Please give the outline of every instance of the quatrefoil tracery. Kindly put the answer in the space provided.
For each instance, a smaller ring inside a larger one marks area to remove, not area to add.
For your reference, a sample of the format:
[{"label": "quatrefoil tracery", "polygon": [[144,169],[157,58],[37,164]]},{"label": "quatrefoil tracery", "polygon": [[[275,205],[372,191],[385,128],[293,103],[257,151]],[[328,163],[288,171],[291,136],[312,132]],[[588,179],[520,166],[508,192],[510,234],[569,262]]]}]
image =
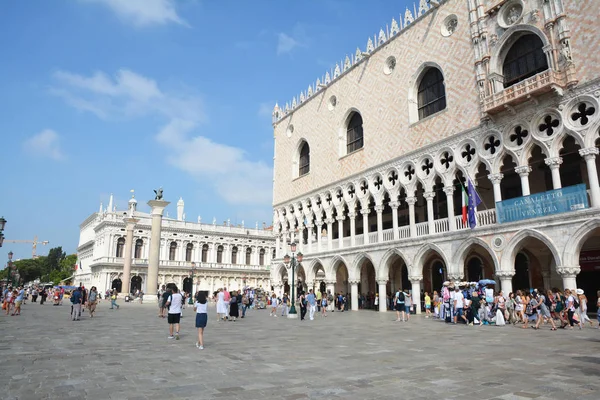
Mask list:
[{"label": "quatrefoil tracery", "polygon": [[404,173],[404,174],[408,179],[409,181],[412,180],[413,175],[415,174],[415,169],[411,166],[413,165],[409,165],[406,169]]},{"label": "quatrefoil tracery", "polygon": [[513,134],[511,134],[509,138],[511,142],[516,143],[517,146],[521,146],[524,142],[525,138],[528,136],[529,132],[525,129],[524,129],[520,126],[516,126]]},{"label": "quatrefoil tracery", "polygon": [[453,157],[448,151],[444,152],[440,160],[441,164],[447,169],[449,169],[450,165],[453,161]]},{"label": "quatrefoil tracery", "polygon": [[388,177],[389,183],[390,181],[392,185],[395,185],[397,180],[398,180],[398,176],[397,172],[393,170],[394,171],[391,171]]},{"label": "quatrefoil tracery", "polygon": [[422,170],[427,174],[425,175],[429,175],[431,170],[433,169],[433,162],[428,158],[427,158],[423,161]]},{"label": "quatrefoil tracery", "polygon": [[496,150],[500,145],[500,140],[499,140],[493,135],[488,138],[488,139],[484,146],[484,149],[489,151],[491,155],[495,154]]},{"label": "quatrefoil tracery", "polygon": [[548,137],[552,136],[554,134],[555,130],[559,125],[560,124],[559,120],[552,117],[552,115],[548,115],[544,117],[544,120],[542,124],[540,124],[538,128],[540,132],[545,132]]},{"label": "quatrefoil tracery", "polygon": [[475,148],[471,147],[470,143],[465,146],[465,149],[461,154],[463,158],[467,160],[467,162],[470,162],[474,156],[476,152]]},{"label": "quatrefoil tracery", "polygon": [[595,108],[592,106],[588,106],[585,102],[581,102],[578,107],[578,111],[572,114],[571,117],[573,121],[579,121],[582,126],[586,126],[589,121],[589,117],[595,114]]}]

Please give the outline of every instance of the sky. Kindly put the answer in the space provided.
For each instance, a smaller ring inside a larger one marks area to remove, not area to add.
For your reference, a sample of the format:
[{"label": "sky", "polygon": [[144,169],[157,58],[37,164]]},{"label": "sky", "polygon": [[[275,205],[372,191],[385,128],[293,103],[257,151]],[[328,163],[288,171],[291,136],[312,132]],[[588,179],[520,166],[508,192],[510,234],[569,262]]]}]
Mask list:
[{"label": "sky", "polygon": [[[162,186],[170,217],[175,217],[177,199],[184,198],[187,221],[226,221],[254,226],[256,222],[271,225],[273,138],[271,115],[274,104],[288,102],[347,55],[366,47],[367,40],[414,5],[412,0],[313,0],[276,2],[268,0],[9,0],[0,2],[0,160],[3,172],[0,184],[0,215],[6,219],[5,240],[49,240],[48,247],[38,246],[38,254],[45,255],[50,247],[61,246],[69,253],[77,252],[80,222],[107,203],[112,192],[118,209],[124,209],[133,189],[141,211],[150,211],[146,201],[153,199],[153,189]],[[15,259],[31,257],[31,244],[6,242],[0,250],[0,265],[5,265],[8,251],[13,251]]]}]

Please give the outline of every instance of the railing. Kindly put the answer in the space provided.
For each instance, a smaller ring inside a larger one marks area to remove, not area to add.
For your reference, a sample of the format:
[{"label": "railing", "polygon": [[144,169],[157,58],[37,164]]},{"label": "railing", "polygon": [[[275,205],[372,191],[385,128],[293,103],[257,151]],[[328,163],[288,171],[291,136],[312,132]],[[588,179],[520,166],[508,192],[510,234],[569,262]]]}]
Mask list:
[{"label": "railing", "polygon": [[364,235],[362,234],[355,236],[355,245],[357,246],[364,245]]},{"label": "railing", "polygon": [[378,241],[378,232],[371,232],[368,234],[369,242],[370,244],[377,243]]},{"label": "railing", "polygon": [[447,218],[443,218],[445,219],[439,219],[434,221],[435,231],[435,233],[439,233],[448,232],[449,230],[449,222]]},{"label": "railing", "polygon": [[404,226],[402,226],[398,228],[399,232],[399,238],[401,239],[405,239],[410,237],[410,226],[408,225]]},{"label": "railing", "polygon": [[428,235],[429,233],[428,222],[424,222],[416,224],[417,236],[419,236]]},{"label": "railing", "polygon": [[526,100],[529,96],[538,92],[542,92],[549,91],[554,86],[565,87],[565,78],[563,72],[557,72],[549,69],[532,77],[517,83],[501,91],[482,98],[483,107],[483,111],[489,113],[498,112],[502,110],[505,105],[516,104]]},{"label": "railing", "polygon": [[343,247],[346,248],[347,248],[351,246],[351,239],[350,237],[347,237],[343,238]]},{"label": "railing", "polygon": [[[197,268],[212,269],[226,269],[249,270],[267,270],[267,265],[248,265],[242,264],[218,263],[196,262]],[[172,267],[191,268],[191,262],[168,260],[159,260],[159,267]],[[101,257],[93,260],[93,264],[124,264],[124,259],[119,257]],[[137,266],[148,266],[148,259],[132,259],[132,265]]]},{"label": "railing", "polygon": [[393,234],[393,229],[388,229],[383,231],[383,241],[389,241],[394,239]]}]

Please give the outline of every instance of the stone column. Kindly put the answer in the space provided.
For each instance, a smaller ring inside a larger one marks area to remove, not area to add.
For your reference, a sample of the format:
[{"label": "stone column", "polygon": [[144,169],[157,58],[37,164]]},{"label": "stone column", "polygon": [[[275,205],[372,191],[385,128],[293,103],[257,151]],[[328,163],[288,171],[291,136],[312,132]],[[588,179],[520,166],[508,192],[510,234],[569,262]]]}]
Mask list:
[{"label": "stone column", "polygon": [[433,208],[433,200],[435,196],[435,192],[427,192],[423,194],[425,198],[427,203],[428,221],[428,232],[430,235],[436,233],[435,230],[435,218]]},{"label": "stone column", "polygon": [[343,248],[344,230],[344,226],[343,222],[345,218],[345,216],[341,215],[340,217],[339,214],[337,218],[338,224],[338,248],[342,249]]},{"label": "stone column", "polygon": [[422,276],[410,276],[409,278],[411,282],[412,286],[411,292],[413,303],[415,306],[416,314],[421,314],[421,286]]},{"label": "stone column", "polygon": [[364,236],[363,244],[368,244],[369,242],[368,235],[369,231],[369,227],[368,216],[370,209],[366,208],[364,208],[360,211],[363,217],[363,238]]},{"label": "stone column", "polygon": [[281,247],[280,238],[280,234],[277,234],[276,237],[276,246],[275,244],[276,252],[276,257],[279,258],[281,257]]},{"label": "stone column", "polygon": [[552,177],[553,189],[559,189],[562,187],[560,173],[559,168],[563,161],[561,157],[554,157],[545,159],[545,164],[550,167]]},{"label": "stone column", "polygon": [[334,219],[332,218],[327,218],[325,222],[327,223],[327,248],[328,250],[332,250],[332,243],[333,237],[332,233]]},{"label": "stone column", "polygon": [[151,208],[152,223],[151,224],[151,234],[148,267],[147,292],[145,293],[144,300],[155,301],[157,301],[156,292],[157,294],[158,277],[159,261],[162,219],[164,210],[170,202],[159,200],[152,200],[147,203]]},{"label": "stone column", "polygon": [[386,292],[387,286],[387,280],[377,280],[378,285],[379,301],[379,312],[386,312],[387,310],[387,290]]},{"label": "stone column", "polygon": [[513,291],[512,286],[512,278],[515,272],[511,271],[496,271],[495,276],[499,278],[500,282],[501,289],[504,293],[505,297],[506,296]]},{"label": "stone column", "polygon": [[557,267],[558,274],[562,277],[563,283],[563,289],[569,289],[573,290],[577,288],[576,277],[580,271],[579,265],[574,267]]},{"label": "stone column", "polygon": [[128,218],[123,219],[126,225],[126,238],[124,252],[123,279],[122,277],[122,292],[128,294],[129,292],[131,280],[132,246],[133,248],[133,231],[136,224],[140,220],[133,218]]},{"label": "stone column", "polygon": [[415,208],[416,198],[414,197],[408,197],[407,196],[406,201],[409,206],[409,218],[410,236],[412,237],[416,237],[417,233],[415,221]]},{"label": "stone column", "polygon": [[501,185],[500,187],[500,185],[503,178],[503,174],[502,173],[498,173],[496,174],[492,174],[488,175],[488,179],[492,182],[493,186],[494,198],[495,203],[498,202],[502,201]]},{"label": "stone column", "polygon": [[295,231],[293,226],[291,226],[290,229],[290,244],[293,243],[295,243]]},{"label": "stone column", "polygon": [[550,270],[542,270],[541,274],[542,276],[543,282],[543,286],[544,288],[548,288],[552,287],[550,285],[551,274]]},{"label": "stone column", "polygon": [[322,230],[323,222],[318,220],[317,220],[316,224],[317,228],[317,251],[320,253],[322,250]]},{"label": "stone column", "polygon": [[351,288],[351,310],[354,311],[358,311],[359,309],[359,300],[358,285],[359,281],[357,280],[350,280]]},{"label": "stone column", "polygon": [[530,190],[528,176],[531,171],[531,167],[527,165],[526,166],[522,166],[515,168],[515,172],[519,175],[521,179],[522,193],[523,196],[527,196],[530,195]]},{"label": "stone column", "polygon": [[375,208],[377,215],[377,242],[379,243],[383,242],[383,229],[382,214],[384,209],[384,205],[376,205]]},{"label": "stone column", "polygon": [[585,159],[586,163],[589,183],[591,196],[591,206],[595,208],[600,207],[600,188],[598,175],[595,163],[595,160],[600,151],[595,147],[588,148],[579,150],[580,155]]},{"label": "stone column", "polygon": [[447,186],[443,188],[443,190],[447,197],[447,209],[448,219],[449,231],[456,231],[456,220],[454,212],[454,203],[453,199],[454,187],[452,186]]},{"label": "stone column", "polygon": [[312,247],[312,236],[314,224],[310,224],[308,225],[307,226],[307,231],[308,235],[307,236],[307,240],[308,254],[311,254],[313,250]]},{"label": "stone column", "polygon": [[393,236],[393,240],[398,240],[399,238],[398,221],[398,208],[400,204],[399,201],[393,201],[389,203],[389,205],[392,210]]},{"label": "stone column", "polygon": [[355,217],[356,219],[356,214],[353,209],[352,211],[349,211],[350,227],[350,241],[351,247],[355,247],[355,238],[356,224]]},{"label": "stone column", "polygon": [[336,281],[326,280],[325,279],[326,287],[326,291],[328,291],[333,295],[335,296],[335,285]]}]

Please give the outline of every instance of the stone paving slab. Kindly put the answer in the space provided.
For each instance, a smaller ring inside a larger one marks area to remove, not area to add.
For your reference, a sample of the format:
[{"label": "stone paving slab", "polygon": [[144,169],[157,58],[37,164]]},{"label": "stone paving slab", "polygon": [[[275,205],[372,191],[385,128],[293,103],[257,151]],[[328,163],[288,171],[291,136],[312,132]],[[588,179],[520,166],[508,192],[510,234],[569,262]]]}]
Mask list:
[{"label": "stone paving slab", "polygon": [[1,399],[224,399],[462,399],[466,397],[481,399],[599,399],[600,393],[600,329],[550,331],[547,326],[537,331],[515,327],[479,327],[455,326],[418,316],[405,323],[392,322],[396,314],[370,311],[335,313],[309,321],[269,317],[268,310],[252,310],[245,319],[234,322],[217,322],[214,305],[209,308],[209,324],[205,334],[206,350],[196,350],[193,310],[185,309],[180,341],[169,340],[166,320],[157,318],[156,305],[122,303],[120,310],[110,310],[108,302],[101,302],[96,318],[91,319],[84,313],[81,322],[70,322],[68,305],[58,307],[28,303],[19,317],[0,315],[0,389]]}]

